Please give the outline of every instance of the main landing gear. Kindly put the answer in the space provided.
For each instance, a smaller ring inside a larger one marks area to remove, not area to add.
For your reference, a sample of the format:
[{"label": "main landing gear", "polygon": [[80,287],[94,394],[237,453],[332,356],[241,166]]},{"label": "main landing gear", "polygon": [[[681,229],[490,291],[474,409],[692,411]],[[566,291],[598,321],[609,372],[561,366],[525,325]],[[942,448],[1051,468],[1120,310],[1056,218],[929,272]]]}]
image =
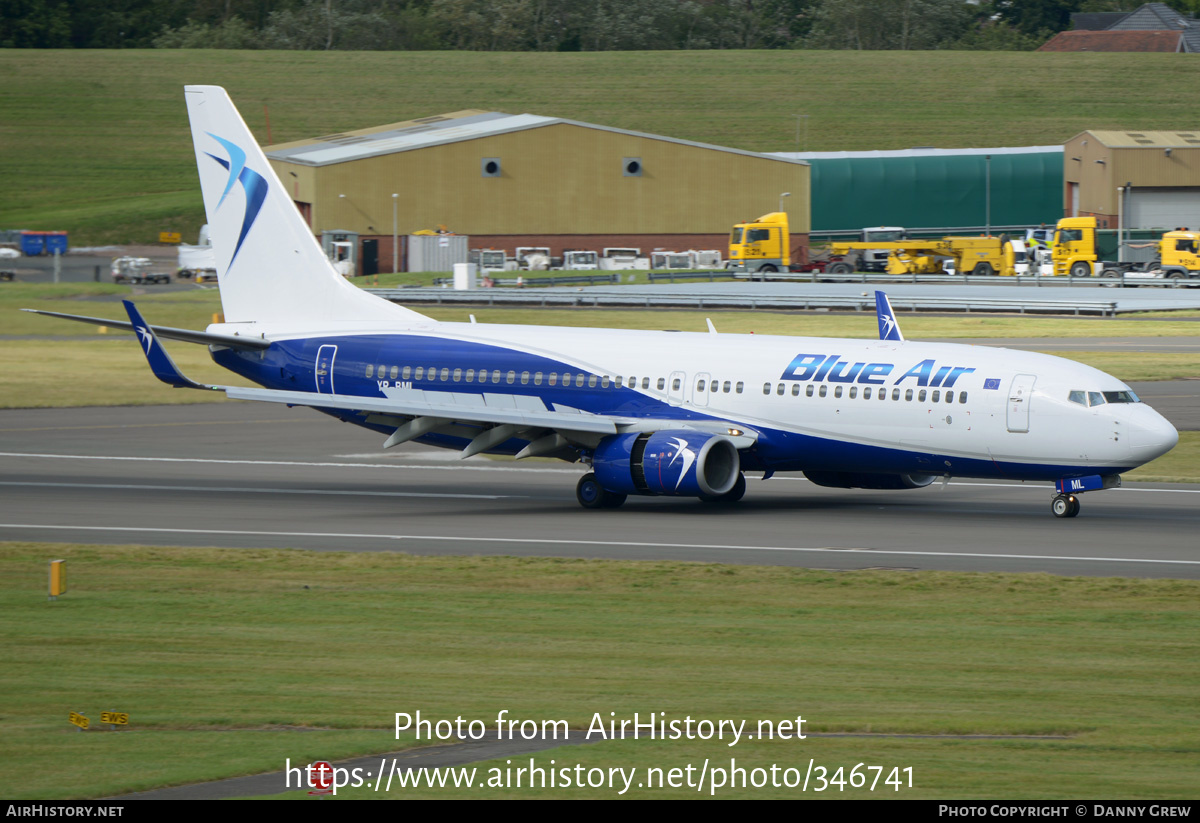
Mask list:
[{"label": "main landing gear", "polygon": [[[609,491],[603,488],[597,480],[594,473],[589,472],[581,477],[576,488],[577,501],[585,508],[594,509],[617,508],[627,500],[627,495]],[[731,504],[741,500],[746,491],[745,475],[739,472],[737,480],[730,490],[720,495],[702,495],[698,498],[705,503],[720,504]]]},{"label": "main landing gear", "polygon": [[726,493],[719,495],[702,495],[698,498],[703,502],[708,503],[729,504],[736,503],[742,499],[746,491],[746,482],[744,474],[740,471],[733,487]]},{"label": "main landing gear", "polygon": [[627,499],[627,495],[606,491],[597,481],[594,473],[589,472],[579,479],[576,490],[577,499],[581,506],[592,509],[616,508],[622,505]]},{"label": "main landing gear", "polygon": [[1057,518],[1071,518],[1077,516],[1080,511],[1080,503],[1078,499],[1075,495],[1061,493],[1054,496],[1051,506],[1052,512]]}]

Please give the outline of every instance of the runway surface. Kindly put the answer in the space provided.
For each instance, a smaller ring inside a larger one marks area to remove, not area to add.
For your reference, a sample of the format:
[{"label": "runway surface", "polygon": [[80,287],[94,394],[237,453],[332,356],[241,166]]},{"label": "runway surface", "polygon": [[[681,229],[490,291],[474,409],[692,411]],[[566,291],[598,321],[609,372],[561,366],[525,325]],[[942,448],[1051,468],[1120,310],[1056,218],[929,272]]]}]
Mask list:
[{"label": "runway surface", "polygon": [[1063,521],[1050,516],[1048,485],[963,482],[899,492],[824,489],[793,475],[750,481],[746,500],[734,507],[710,507],[689,498],[634,498],[619,510],[581,510],[573,495],[582,468],[561,463],[458,460],[455,453],[412,446],[381,452],[381,437],[308,410],[231,402],[215,405],[0,411],[0,539],[106,544],[302,548],[327,551],[401,551],[410,553],[593,557],[782,565],[835,569],[889,568],[982,571],[1037,571],[1074,575],[1200,578],[1200,486],[1146,484],[1084,496],[1081,516]]}]

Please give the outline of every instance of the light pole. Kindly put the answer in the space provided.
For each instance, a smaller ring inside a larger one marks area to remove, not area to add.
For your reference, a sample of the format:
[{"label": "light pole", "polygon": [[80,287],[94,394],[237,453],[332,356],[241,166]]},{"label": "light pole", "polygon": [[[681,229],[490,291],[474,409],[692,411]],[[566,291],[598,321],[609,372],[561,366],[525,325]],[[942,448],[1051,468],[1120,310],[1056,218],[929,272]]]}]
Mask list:
[{"label": "light pole", "polygon": [[990,237],[990,166],[991,155],[985,155],[985,225],[985,236]]},{"label": "light pole", "polygon": [[397,213],[398,193],[392,193],[393,209],[393,273],[398,272],[398,240],[397,217]]},{"label": "light pole", "polygon": [[779,202],[779,211],[783,212],[784,208],[783,207],[783,202],[784,198],[791,197],[791,192],[780,193]]},{"label": "light pole", "polygon": [[802,150],[800,137],[801,121],[803,121],[804,131],[803,151],[807,151],[808,121],[809,115],[805,114],[796,114],[797,121],[796,126],[796,146],[798,152]]}]

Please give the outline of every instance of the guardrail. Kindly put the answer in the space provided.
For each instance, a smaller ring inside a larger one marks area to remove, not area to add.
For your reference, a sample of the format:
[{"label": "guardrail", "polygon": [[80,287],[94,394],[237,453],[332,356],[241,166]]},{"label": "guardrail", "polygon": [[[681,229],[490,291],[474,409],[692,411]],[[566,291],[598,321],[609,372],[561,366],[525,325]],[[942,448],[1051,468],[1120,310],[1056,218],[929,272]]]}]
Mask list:
[{"label": "guardrail", "polygon": [[[464,291],[442,289],[370,289],[372,293],[394,302],[448,305],[482,305],[486,306],[533,305],[541,307],[560,307],[723,308],[804,310],[824,309],[875,311],[874,296],[810,296],[696,295],[671,295],[599,290],[564,292],[544,290],[498,291],[490,288]],[[893,309],[915,311],[1008,312],[1116,316],[1118,304],[1115,300],[1028,300],[1002,298],[940,297],[890,297]]]},{"label": "guardrail", "polygon": [[734,277],[733,273],[723,270],[689,271],[657,270],[650,270],[647,275],[651,283],[663,281],[670,282],[682,281],[703,280],[715,283],[718,279],[726,280]]},{"label": "guardrail", "polygon": [[[614,284],[621,282],[619,273],[599,275],[532,276],[506,277],[491,277],[492,281],[495,286],[529,287],[536,286],[579,285]],[[453,278],[435,278],[433,282],[435,286],[448,285],[453,285]]]},{"label": "guardrail", "polygon": [[1200,288],[1200,279],[1169,279],[1126,275],[1097,277],[1085,277],[1020,275],[1007,276],[993,275],[986,276],[931,274],[884,274],[861,272],[842,274],[819,272],[793,273],[739,273],[731,274],[734,279],[757,282],[782,281],[812,283],[824,282],[926,284],[1056,287],[1134,287],[1142,285],[1169,288]]}]

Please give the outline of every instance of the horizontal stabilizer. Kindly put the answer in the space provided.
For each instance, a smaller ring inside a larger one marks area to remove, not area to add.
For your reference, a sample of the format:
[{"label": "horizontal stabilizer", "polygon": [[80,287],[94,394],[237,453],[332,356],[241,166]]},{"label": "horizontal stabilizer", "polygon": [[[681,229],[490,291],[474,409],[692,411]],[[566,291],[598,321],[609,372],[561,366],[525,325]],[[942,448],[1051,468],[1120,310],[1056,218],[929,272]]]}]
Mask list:
[{"label": "horizontal stabilizer", "polygon": [[[161,326],[147,326],[157,337],[207,345],[219,345],[248,350],[263,350],[270,347],[270,341],[260,338],[241,337],[229,335],[213,334],[205,332]],[[130,322],[32,309],[22,309],[22,311],[58,318],[134,332],[134,325]]]}]

